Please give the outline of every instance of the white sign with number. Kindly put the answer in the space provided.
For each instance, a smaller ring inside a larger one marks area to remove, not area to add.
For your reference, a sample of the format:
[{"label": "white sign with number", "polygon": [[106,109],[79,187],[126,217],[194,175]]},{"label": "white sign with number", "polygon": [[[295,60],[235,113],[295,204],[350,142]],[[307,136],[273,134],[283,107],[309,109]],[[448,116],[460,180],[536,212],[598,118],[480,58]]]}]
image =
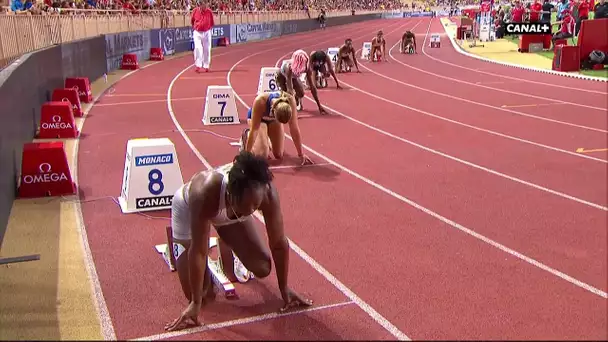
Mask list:
[{"label": "white sign with number", "polygon": [[333,47],[332,48],[328,48],[327,53],[329,56],[333,64],[337,63],[338,58],[339,48]]},{"label": "white sign with number", "polygon": [[370,59],[371,50],[372,44],[371,42],[364,42],[363,45],[361,52],[361,58],[364,59]]},{"label": "white sign with number", "polygon": [[235,95],[233,89],[229,86],[208,86],[204,109],[203,120],[203,125],[238,124],[240,123],[235,100]]},{"label": "white sign with number", "polygon": [[262,67],[260,73],[258,88],[258,94],[279,91],[279,87],[276,83],[276,79],[275,78],[276,74],[279,70],[279,68],[273,67]]},{"label": "white sign with number", "polygon": [[431,34],[430,41],[432,43],[439,43],[440,41],[440,35],[438,34]]},{"label": "white sign with number", "polygon": [[170,209],[173,197],[178,188],[184,184],[174,144],[167,138],[160,138],[150,139],[144,138],[142,139],[132,139],[128,141],[125,162],[122,187],[119,203],[123,213],[128,213]]}]

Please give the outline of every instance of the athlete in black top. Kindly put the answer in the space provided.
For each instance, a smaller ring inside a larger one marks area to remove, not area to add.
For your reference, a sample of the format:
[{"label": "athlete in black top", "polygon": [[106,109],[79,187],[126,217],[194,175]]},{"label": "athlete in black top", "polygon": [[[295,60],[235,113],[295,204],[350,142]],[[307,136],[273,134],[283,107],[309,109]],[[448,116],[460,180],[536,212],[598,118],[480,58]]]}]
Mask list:
[{"label": "athlete in black top", "polygon": [[407,53],[409,48],[413,43],[414,52],[417,53],[417,49],[416,40],[415,34],[408,30],[403,35],[401,41],[401,47],[400,51],[403,53]]},{"label": "athlete in black top", "polygon": [[311,53],[309,61],[309,68],[313,71],[312,76],[314,84],[316,85],[318,81],[317,78],[317,73],[320,72],[323,77],[327,77],[332,76],[336,83],[336,87],[339,89],[341,88],[339,82],[332,66],[331,58],[329,56],[325,51],[319,50]]}]

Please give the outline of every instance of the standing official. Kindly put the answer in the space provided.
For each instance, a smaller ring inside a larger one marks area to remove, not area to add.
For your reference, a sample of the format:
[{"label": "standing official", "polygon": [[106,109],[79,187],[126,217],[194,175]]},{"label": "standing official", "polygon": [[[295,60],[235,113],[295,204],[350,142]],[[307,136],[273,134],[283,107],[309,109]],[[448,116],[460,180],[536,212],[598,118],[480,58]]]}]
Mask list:
[{"label": "standing official", "polygon": [[193,29],[194,51],[195,67],[196,65],[196,72],[201,72],[201,67],[208,73],[211,59],[212,32],[211,31],[214,25],[213,12],[208,8],[206,0],[198,0],[200,5],[193,10],[191,18],[191,24]]}]

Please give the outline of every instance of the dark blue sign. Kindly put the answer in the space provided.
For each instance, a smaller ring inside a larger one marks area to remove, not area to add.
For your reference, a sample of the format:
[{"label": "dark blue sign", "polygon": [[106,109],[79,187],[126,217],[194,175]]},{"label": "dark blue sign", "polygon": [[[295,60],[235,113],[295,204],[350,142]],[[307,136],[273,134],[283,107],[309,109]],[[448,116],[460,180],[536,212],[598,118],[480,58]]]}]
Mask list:
[{"label": "dark blue sign", "polygon": [[[152,47],[160,47],[165,55],[172,55],[172,54],[184,52],[192,50],[193,40],[193,32],[191,27],[178,27],[180,28],[157,29],[150,31],[150,41]],[[230,25],[217,25],[212,28],[212,46],[217,46],[217,39],[221,37],[230,37]]]}]

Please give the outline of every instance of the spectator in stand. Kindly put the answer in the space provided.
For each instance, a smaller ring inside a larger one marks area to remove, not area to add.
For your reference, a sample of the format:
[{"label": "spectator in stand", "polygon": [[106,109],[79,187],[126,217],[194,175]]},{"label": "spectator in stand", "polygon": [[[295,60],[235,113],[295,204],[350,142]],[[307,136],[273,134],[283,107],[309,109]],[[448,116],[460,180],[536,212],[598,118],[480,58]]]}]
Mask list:
[{"label": "spectator in stand", "polygon": [[547,22],[547,23],[551,21],[551,12],[554,11],[555,6],[549,1],[551,0],[544,0],[544,2],[542,6],[542,10],[543,12],[541,17],[541,21],[543,22]]},{"label": "spectator in stand", "polygon": [[191,18],[191,24],[193,28],[194,51],[195,67],[196,65],[195,72],[200,73],[202,68],[208,73],[211,59],[211,49],[212,33],[211,31],[214,25],[213,12],[208,7],[207,0],[198,0],[199,6],[193,10]]},{"label": "spectator in stand", "polygon": [[17,12],[24,11],[24,5],[22,1],[20,0],[12,0],[10,6],[11,11],[13,12]]},{"label": "spectator in stand", "polygon": [[594,18],[597,19],[608,18],[608,2],[607,4],[605,0],[601,0],[595,5],[594,12]]},{"label": "spectator in stand", "polygon": [[578,3],[578,17],[576,20],[575,32],[575,36],[578,36],[579,31],[583,20],[587,20],[589,15],[590,6],[587,0],[583,0]]},{"label": "spectator in stand", "polygon": [[530,10],[530,22],[538,22],[540,19],[540,15],[542,10],[542,6],[539,0],[534,0],[534,3],[531,5]]},{"label": "spectator in stand", "polygon": [[523,22],[523,18],[525,10],[520,1],[518,0],[515,3],[515,7],[511,9],[511,22],[518,23]]},{"label": "spectator in stand", "polygon": [[566,8],[562,13],[563,18],[561,22],[559,21],[552,24],[553,25],[557,25],[561,24],[560,31],[553,35],[552,40],[553,46],[555,46],[555,41],[561,39],[565,39],[573,37],[574,32],[575,20],[572,15],[570,10]]},{"label": "spectator in stand", "polygon": [[558,7],[557,13],[557,17],[558,21],[561,21],[563,18],[563,14],[565,10],[569,9],[570,5],[571,4],[567,1],[569,0],[561,0],[561,2]]}]

